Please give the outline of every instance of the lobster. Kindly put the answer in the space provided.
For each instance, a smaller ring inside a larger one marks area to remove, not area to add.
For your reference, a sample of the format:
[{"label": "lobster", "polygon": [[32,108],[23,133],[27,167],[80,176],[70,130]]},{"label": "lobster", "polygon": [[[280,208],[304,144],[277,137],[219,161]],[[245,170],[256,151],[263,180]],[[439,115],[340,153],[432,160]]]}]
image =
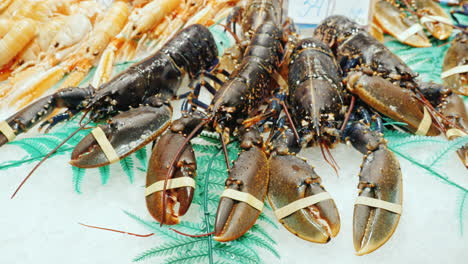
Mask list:
[{"label": "lobster", "polygon": [[[72,87],[60,90],[52,94],[37,100],[2,122],[3,131],[0,135],[0,146],[13,139],[17,135],[25,132],[35,125],[44,120],[57,108],[67,108],[65,112],[54,116],[41,124],[49,129],[59,123],[72,117],[81,111],[89,115],[90,121],[98,122],[107,120],[107,124],[100,125],[78,143],[71,156],[71,165],[83,168],[89,168],[103,166],[119,160],[129,155],[158,137],[171,123],[172,111],[170,100],[175,99],[179,88],[182,84],[183,77],[187,75],[192,79],[202,70],[211,68],[216,60],[218,51],[213,37],[208,29],[201,25],[192,25],[182,30],[168,42],[161,50],[129,68],[98,88],[89,86],[84,88]],[[110,150],[104,151],[101,141],[106,145],[110,146]],[[34,170],[24,180],[13,195],[14,196]],[[84,123],[76,132],[84,127]]]},{"label": "lobster", "polygon": [[[382,126],[378,125],[378,131],[371,130],[370,126],[372,119],[367,109],[361,105],[355,113],[351,112],[350,97],[341,82],[341,71],[330,49],[323,43],[315,39],[304,39],[297,44],[290,58],[288,80],[289,88],[288,107],[301,141],[296,142],[292,127],[284,126],[284,133],[277,132],[273,139],[273,148],[270,158],[270,176],[268,196],[271,206],[280,222],[291,232],[303,239],[318,243],[326,243],[338,234],[340,227],[340,218],[335,203],[322,185],[322,180],[307,161],[296,156],[301,149],[318,145],[334,161],[328,149],[340,142],[349,142],[365,156],[359,175],[359,198],[355,205],[354,218],[354,245],[358,255],[370,253],[385,243],[395,230],[400,217],[399,212],[402,202],[402,178],[399,163],[395,156],[388,148],[381,132]],[[386,203],[397,209],[392,211],[385,207]],[[381,124],[381,120],[377,118],[376,123]]]},{"label": "lobster", "polygon": [[[417,74],[412,71],[405,63],[382,44],[375,39],[355,22],[343,16],[331,16],[324,20],[317,28],[315,32],[315,37],[323,41],[330,47],[345,75],[344,80],[347,90],[378,112],[397,121],[406,123],[405,129],[412,133],[420,135],[435,136],[451,127],[456,128],[459,133],[466,134],[466,129],[454,123],[443,113],[435,109],[436,105],[427,100],[420,88],[421,84],[417,79]],[[459,116],[466,115],[464,107],[452,108],[452,114]],[[443,93],[440,100],[444,100]],[[466,164],[465,157],[462,162]]]},{"label": "lobster", "polygon": [[[194,186],[192,178],[195,177],[196,163],[189,140],[205,127],[210,128],[219,133],[225,154],[229,175],[225,183],[226,187],[220,200],[215,221],[214,239],[222,242],[237,239],[251,228],[260,214],[267,191],[268,183],[268,161],[259,127],[260,119],[256,118],[257,109],[266,102],[268,98],[276,98],[275,83],[272,77],[279,69],[285,43],[284,34],[277,24],[278,19],[261,15],[254,18],[245,18],[240,21],[255,21],[256,28],[248,40],[249,44],[244,52],[242,60],[236,69],[221,86],[218,91],[206,82],[201,83],[214,95],[210,105],[205,105],[198,100],[200,85],[196,86],[187,103],[188,107],[184,108],[182,118],[174,122],[168,132],[161,136],[153,150],[147,176],[147,207],[154,218],[162,224],[177,224],[188,209],[192,199]],[[238,136],[242,150],[230,169],[225,146],[228,142],[230,135]],[[276,14],[269,1],[251,1],[252,6],[260,8],[257,12],[250,12],[252,16],[263,13]],[[271,100],[270,106],[271,114],[278,113],[278,100]],[[204,77],[216,80],[210,73],[204,73]],[[179,210],[175,213],[176,203],[179,203]],[[199,111],[200,107],[206,114]]]}]

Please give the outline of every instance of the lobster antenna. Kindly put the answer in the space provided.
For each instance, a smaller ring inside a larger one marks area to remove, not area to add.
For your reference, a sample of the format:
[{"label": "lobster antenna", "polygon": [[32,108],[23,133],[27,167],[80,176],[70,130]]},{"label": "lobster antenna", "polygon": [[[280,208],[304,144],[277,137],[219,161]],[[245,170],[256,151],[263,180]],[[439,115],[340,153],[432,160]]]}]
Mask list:
[{"label": "lobster antenna", "polygon": [[162,220],[160,224],[160,226],[164,225],[166,213],[165,215],[166,209],[167,199],[166,195],[167,189],[167,181],[172,177],[174,166],[176,162],[186,147],[187,143],[193,138],[195,134],[207,124],[212,121],[213,117],[210,117],[205,120],[196,126],[192,131],[186,138],[177,151],[176,154],[170,164],[168,172],[167,172],[162,193],[163,198],[162,215]]},{"label": "lobster antenna", "polygon": [[212,235],[216,232],[214,231],[208,233],[196,235],[193,235],[185,233],[182,232],[172,228],[168,228],[171,230],[177,233],[178,234],[185,236],[197,238],[195,237],[203,237]]},{"label": "lobster antenna", "polygon": [[325,160],[333,169],[337,175],[338,177],[339,173],[338,170],[337,165],[334,164],[336,163],[332,156],[332,160],[335,162],[332,162],[328,159],[326,154],[324,150],[325,148],[327,151],[327,153],[330,153],[327,146],[320,140],[319,143],[320,148],[322,155]]},{"label": "lobster antenna", "polygon": [[354,94],[351,99],[350,105],[348,110],[346,114],[341,128],[340,131],[343,132],[349,120],[356,101]]},{"label": "lobster antenna", "polygon": [[45,156],[41,159],[41,160],[29,173],[23,180],[17,188],[10,198],[11,199],[13,199],[25,183],[36,170],[52,155],[62,146],[76,134],[85,126],[89,124],[91,121],[91,119],[86,122],[86,123],[81,125],[57,146]]},{"label": "lobster antenna", "polygon": [[231,168],[229,162],[229,158],[226,144],[224,140],[223,135],[220,135],[220,139],[224,155],[226,164],[228,170],[229,172]]},{"label": "lobster antenna", "polygon": [[297,143],[300,145],[300,138],[296,128],[290,114],[284,101],[280,101],[280,103],[283,108],[285,114],[288,119],[289,122],[291,126],[291,128],[296,138]]},{"label": "lobster antenna", "polygon": [[94,226],[89,225],[81,223],[77,223],[79,224],[86,227],[91,228],[98,229],[102,230],[115,232],[124,234],[129,235],[140,237],[149,237],[153,235],[154,235],[154,233],[144,234],[145,235],[140,234],[132,233],[119,230],[106,228]]}]

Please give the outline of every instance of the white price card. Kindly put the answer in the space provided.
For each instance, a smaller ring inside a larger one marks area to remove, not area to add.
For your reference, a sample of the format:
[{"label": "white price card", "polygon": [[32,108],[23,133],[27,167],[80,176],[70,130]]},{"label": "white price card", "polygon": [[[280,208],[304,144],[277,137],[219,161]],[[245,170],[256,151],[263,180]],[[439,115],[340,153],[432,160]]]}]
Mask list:
[{"label": "white price card", "polygon": [[289,0],[288,5],[288,15],[293,19],[296,24],[311,25],[311,26],[319,24],[322,20],[331,15],[343,15],[348,17],[363,25],[367,25],[369,21],[371,9],[371,0],[362,0],[358,1],[354,0]]}]

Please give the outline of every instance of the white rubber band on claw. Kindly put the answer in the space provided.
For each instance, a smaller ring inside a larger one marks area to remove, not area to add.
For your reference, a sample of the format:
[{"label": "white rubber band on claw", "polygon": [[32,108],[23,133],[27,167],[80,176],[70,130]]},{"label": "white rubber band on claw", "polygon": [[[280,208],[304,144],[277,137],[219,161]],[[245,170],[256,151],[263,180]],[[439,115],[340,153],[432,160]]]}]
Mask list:
[{"label": "white rubber band on claw", "polygon": [[[190,187],[195,188],[196,184],[195,180],[193,178],[189,177],[178,177],[180,178],[176,178],[168,179],[167,182],[166,189],[172,189],[184,187]],[[148,196],[156,192],[161,191],[164,189],[164,184],[165,180],[161,180],[154,183],[149,186],[145,189],[145,196]]]},{"label": "white rubber band on claw", "polygon": [[457,66],[446,71],[441,74],[441,78],[443,79],[456,74],[468,72],[468,65],[460,65],[462,66]]},{"label": "white rubber band on claw", "polygon": [[222,197],[230,198],[239,201],[244,202],[248,204],[256,209],[261,212],[263,209],[264,203],[252,195],[248,193],[235,190],[231,189],[225,189],[221,196]]},{"label": "white rubber band on claw", "polygon": [[0,121],[0,132],[6,137],[9,142],[14,140],[16,136],[13,129],[11,127],[6,121],[2,121],[1,123]]},{"label": "white rubber band on claw", "polygon": [[278,220],[282,219],[294,213],[295,212],[307,207],[315,204],[322,201],[332,199],[331,195],[327,192],[323,192],[318,194],[306,197],[295,201],[274,211],[275,214]]},{"label": "white rubber band on claw", "polygon": [[467,136],[468,134],[461,130],[459,129],[454,128],[447,130],[446,135],[446,136],[449,140],[455,137],[460,137]]},{"label": "white rubber band on claw", "polygon": [[414,24],[409,28],[397,36],[397,39],[401,41],[402,42],[406,41],[410,37],[423,29],[421,25],[417,23],[415,24]]},{"label": "white rubber band on claw", "polygon": [[378,199],[367,197],[362,196],[358,196],[356,200],[355,205],[364,205],[376,208],[380,208],[397,214],[401,215],[402,211],[402,206],[399,204],[389,202]]},{"label": "white rubber band on claw", "polygon": [[107,138],[103,130],[99,127],[93,129],[91,133],[94,137],[104,153],[110,163],[113,163],[119,161],[119,158],[115,150]]},{"label": "white rubber band on claw", "polygon": [[446,24],[452,25],[453,24],[451,20],[448,18],[440,16],[436,16],[428,15],[427,16],[423,16],[420,20],[421,23],[432,22],[442,22]]},{"label": "white rubber band on claw", "polygon": [[423,118],[420,123],[416,132],[414,133],[417,135],[425,136],[429,130],[432,124],[432,119],[430,114],[426,107],[424,107],[424,114]]}]

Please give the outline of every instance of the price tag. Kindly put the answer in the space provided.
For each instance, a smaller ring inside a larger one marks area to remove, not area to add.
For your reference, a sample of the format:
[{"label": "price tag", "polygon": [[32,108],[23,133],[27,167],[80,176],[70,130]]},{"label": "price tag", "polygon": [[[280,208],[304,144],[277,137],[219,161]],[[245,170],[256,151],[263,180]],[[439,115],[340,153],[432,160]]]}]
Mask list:
[{"label": "price tag", "polygon": [[371,0],[358,1],[340,0],[289,0],[288,5],[288,14],[300,28],[306,28],[313,27],[320,23],[322,20],[331,15],[342,15],[346,16],[362,25],[367,25],[370,20],[371,6]]}]

